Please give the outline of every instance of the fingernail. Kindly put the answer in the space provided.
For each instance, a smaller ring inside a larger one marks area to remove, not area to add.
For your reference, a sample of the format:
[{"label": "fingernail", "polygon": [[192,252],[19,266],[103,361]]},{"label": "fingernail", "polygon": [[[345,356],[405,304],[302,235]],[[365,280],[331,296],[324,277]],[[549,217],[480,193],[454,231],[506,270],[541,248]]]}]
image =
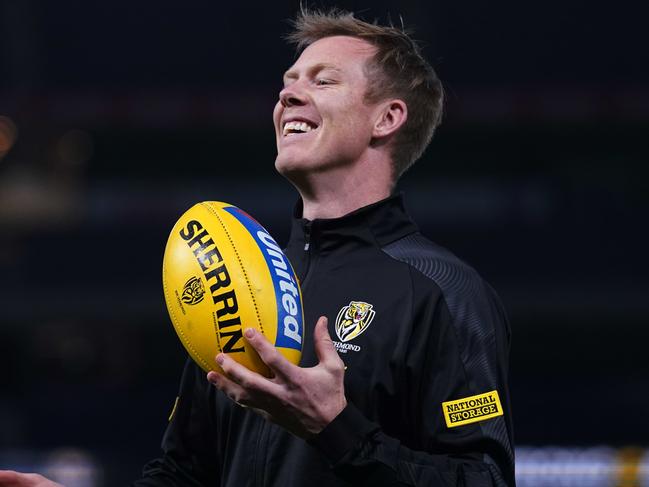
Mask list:
[{"label": "fingernail", "polygon": [[217,374],[210,372],[207,377],[208,381],[213,385],[217,386],[218,385]]},{"label": "fingernail", "polygon": [[224,361],[224,357],[223,354],[220,354],[216,356],[216,361],[218,365],[222,365]]},{"label": "fingernail", "polygon": [[244,332],[246,338],[251,338],[254,336],[255,330],[251,328],[247,328]]}]

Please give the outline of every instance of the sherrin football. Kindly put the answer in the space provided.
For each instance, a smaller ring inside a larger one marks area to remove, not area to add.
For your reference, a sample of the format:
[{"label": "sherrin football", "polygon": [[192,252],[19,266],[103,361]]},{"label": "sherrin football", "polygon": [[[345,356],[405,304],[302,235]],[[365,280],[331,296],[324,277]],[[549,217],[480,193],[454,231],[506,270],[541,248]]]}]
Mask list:
[{"label": "sherrin football", "polygon": [[299,284],[289,261],[273,238],[260,224],[244,211],[227,203],[210,201],[196,204],[181,216],[171,231],[165,250],[163,264],[163,283],[166,305],[175,330],[187,352],[204,371],[221,370],[215,361],[216,354],[223,352],[250,369],[268,377],[270,371],[243,337],[244,330],[249,327],[259,330],[291,363],[299,364],[303,340],[303,312]]}]

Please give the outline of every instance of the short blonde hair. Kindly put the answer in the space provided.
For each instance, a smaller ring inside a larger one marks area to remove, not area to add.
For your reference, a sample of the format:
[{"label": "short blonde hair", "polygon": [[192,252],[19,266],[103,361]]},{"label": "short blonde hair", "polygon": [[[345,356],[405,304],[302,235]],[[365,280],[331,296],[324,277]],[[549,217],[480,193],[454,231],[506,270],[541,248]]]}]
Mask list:
[{"label": "short blonde hair", "polygon": [[310,11],[302,7],[296,18],[292,23],[293,29],[286,37],[288,41],[295,45],[298,52],[319,39],[339,35],[360,38],[376,47],[376,53],[366,65],[365,70],[368,82],[368,89],[365,95],[366,102],[375,103],[391,98],[400,98],[406,103],[408,110],[408,117],[406,122],[396,135],[392,154],[394,178],[395,181],[420,157],[432,138],[434,131],[441,121],[443,109],[443,87],[432,66],[424,59],[416,42],[403,30],[391,26],[384,26],[363,21],[354,17],[353,13],[334,9],[327,12],[317,11]]}]

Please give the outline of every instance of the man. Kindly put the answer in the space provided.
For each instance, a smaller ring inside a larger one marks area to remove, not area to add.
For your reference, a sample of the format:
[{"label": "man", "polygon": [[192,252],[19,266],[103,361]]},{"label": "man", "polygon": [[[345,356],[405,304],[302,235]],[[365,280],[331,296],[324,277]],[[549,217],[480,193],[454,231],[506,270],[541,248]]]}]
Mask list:
[{"label": "man", "polygon": [[300,56],[284,75],[284,85],[273,115],[277,141],[276,169],[295,186],[301,197],[286,251],[301,281],[306,324],[317,323],[308,333],[300,367],[290,364],[259,334],[247,329],[244,337],[273,371],[272,379],[264,378],[221,354],[215,358],[227,375],[205,374],[190,360],[185,366],[177,405],[163,440],[163,456],[145,467],[142,479],[135,486],[453,486],[514,486],[512,434],[507,377],[509,334],[503,309],[491,288],[467,265],[420,235],[403,208],[401,197],[392,193],[398,177],[422,154],[441,118],[443,88],[411,39],[398,29],[365,23],[346,13],[303,13],[299,15],[290,39],[297,44]]}]

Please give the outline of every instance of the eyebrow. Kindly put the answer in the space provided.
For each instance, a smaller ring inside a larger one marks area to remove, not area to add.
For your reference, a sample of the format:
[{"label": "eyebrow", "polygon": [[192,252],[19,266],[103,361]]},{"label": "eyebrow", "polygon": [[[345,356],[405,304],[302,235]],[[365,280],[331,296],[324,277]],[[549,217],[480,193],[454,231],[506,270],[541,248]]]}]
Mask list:
[{"label": "eyebrow", "polygon": [[[318,63],[308,68],[308,72],[312,75],[321,71],[326,70],[331,70],[337,72],[342,72],[339,68],[334,65],[327,63]],[[285,72],[283,76],[283,80],[297,78],[298,76],[296,70],[290,69]]]}]

